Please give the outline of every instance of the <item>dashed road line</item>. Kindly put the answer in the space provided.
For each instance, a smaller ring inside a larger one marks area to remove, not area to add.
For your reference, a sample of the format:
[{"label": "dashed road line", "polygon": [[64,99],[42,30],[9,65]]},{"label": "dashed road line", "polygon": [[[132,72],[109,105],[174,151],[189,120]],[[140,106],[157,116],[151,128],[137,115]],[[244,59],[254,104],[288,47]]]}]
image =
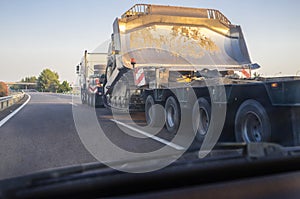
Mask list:
[{"label": "dashed road line", "polygon": [[185,150],[185,148],[179,145],[173,143],[161,138],[150,134],[134,127],[121,122],[113,119],[109,119],[112,121],[127,128],[150,138],[154,140],[169,146],[177,150]]}]

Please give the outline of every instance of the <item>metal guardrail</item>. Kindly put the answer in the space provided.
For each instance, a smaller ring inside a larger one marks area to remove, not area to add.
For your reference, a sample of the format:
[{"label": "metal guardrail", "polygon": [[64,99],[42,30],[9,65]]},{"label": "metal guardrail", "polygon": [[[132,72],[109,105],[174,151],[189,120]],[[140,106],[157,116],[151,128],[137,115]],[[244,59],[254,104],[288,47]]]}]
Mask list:
[{"label": "metal guardrail", "polygon": [[1,111],[9,107],[18,102],[24,97],[25,93],[17,93],[19,94],[15,94],[10,96],[2,97],[0,97],[0,111]]},{"label": "metal guardrail", "polygon": [[121,18],[125,18],[138,15],[143,14],[148,14],[150,9],[150,6],[152,5],[144,4],[137,4],[132,7],[126,12],[121,16]]},{"label": "metal guardrail", "polygon": [[214,9],[207,9],[208,19],[216,19],[227,25],[230,25],[231,23],[229,19],[223,14],[219,11]]}]

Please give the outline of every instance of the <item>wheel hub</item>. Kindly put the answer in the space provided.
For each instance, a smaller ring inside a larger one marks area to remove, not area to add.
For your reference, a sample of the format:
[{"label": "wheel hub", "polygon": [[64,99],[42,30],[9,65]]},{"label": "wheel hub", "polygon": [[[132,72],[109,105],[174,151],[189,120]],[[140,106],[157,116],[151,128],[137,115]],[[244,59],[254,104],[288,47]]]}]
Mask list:
[{"label": "wheel hub", "polygon": [[205,135],[207,133],[209,125],[209,119],[207,111],[202,108],[199,108],[199,118],[200,116],[199,121],[200,121],[199,126],[199,132],[201,135]]},{"label": "wheel hub", "polygon": [[262,134],[263,130],[262,129],[262,122],[255,112],[249,112],[246,117],[244,121],[242,131],[243,129],[243,137],[246,142],[261,142],[262,140]]}]

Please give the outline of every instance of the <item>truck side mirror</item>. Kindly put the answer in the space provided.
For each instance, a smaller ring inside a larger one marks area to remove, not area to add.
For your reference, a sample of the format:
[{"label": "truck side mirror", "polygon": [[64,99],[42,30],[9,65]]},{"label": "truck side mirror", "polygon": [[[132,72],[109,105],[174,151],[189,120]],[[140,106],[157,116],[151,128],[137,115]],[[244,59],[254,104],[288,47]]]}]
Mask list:
[{"label": "truck side mirror", "polygon": [[79,65],[77,65],[76,68],[76,74],[79,74]]}]

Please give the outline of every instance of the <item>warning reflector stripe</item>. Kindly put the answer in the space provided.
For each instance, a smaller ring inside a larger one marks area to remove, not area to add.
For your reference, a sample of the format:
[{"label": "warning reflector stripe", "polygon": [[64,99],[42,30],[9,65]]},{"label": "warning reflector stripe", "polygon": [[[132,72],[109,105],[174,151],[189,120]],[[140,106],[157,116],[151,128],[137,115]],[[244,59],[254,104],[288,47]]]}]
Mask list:
[{"label": "warning reflector stripe", "polygon": [[244,69],[241,71],[243,75],[247,78],[250,78],[251,77],[250,73],[249,73]]},{"label": "warning reflector stripe", "polygon": [[146,81],[145,82],[145,77],[144,72],[142,68],[137,68],[133,71],[135,72],[134,78],[135,76],[135,83],[138,87],[139,86],[145,85]]},{"label": "warning reflector stripe", "polygon": [[142,81],[144,77],[144,73],[143,73],[138,77],[137,81],[137,85],[138,84]]},{"label": "warning reflector stripe", "polygon": [[89,85],[89,89],[91,93],[96,93],[97,91],[97,87],[94,87],[94,88],[90,86]]}]

